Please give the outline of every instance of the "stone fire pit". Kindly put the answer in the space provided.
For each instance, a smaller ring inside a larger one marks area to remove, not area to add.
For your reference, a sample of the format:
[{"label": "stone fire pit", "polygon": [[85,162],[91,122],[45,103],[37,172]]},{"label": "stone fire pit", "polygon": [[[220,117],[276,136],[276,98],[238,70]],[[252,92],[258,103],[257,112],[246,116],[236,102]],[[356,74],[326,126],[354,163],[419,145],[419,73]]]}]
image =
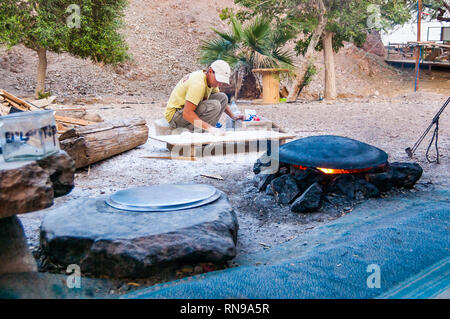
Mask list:
[{"label": "stone fire pit", "polygon": [[[121,196],[79,199],[50,210],[46,215],[41,226],[41,250],[45,257],[54,264],[64,266],[71,264],[78,264],[83,274],[102,275],[117,278],[140,278],[147,277],[161,271],[163,267],[180,266],[187,263],[206,262],[221,263],[233,258],[236,253],[238,224],[236,215],[225,194],[217,190],[218,195],[213,202],[193,208],[163,211],[133,211],[115,208],[110,205],[121,200]],[[172,197],[182,197],[180,193],[171,193]],[[161,201],[154,203],[161,205]]]},{"label": "stone fire pit", "polygon": [[316,136],[294,141],[281,146],[278,157],[263,155],[254,165],[254,185],[261,191],[265,191],[268,195],[273,196],[276,202],[282,205],[290,205],[291,212],[300,213],[314,212],[319,209],[324,201],[333,202],[343,198],[347,200],[358,200],[366,198],[377,197],[395,187],[400,188],[412,188],[422,175],[422,168],[416,163],[389,163],[387,154],[381,150],[365,143],[339,136]]}]

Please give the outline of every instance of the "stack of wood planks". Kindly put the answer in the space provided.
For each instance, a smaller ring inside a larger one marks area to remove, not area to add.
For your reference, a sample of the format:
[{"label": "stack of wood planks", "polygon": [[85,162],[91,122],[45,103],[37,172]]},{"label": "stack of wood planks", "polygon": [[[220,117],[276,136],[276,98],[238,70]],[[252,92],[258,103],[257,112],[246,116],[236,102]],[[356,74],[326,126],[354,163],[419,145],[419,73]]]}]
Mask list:
[{"label": "stack of wood planks", "polygon": [[5,91],[0,89],[0,114],[1,116],[9,114],[10,112],[12,113],[11,108],[14,108],[15,110],[22,111],[30,111],[39,110],[39,108],[35,106],[34,106],[27,102],[18,98],[15,96]]},{"label": "stack of wood planks", "polygon": [[[11,113],[20,111],[24,112],[29,111],[36,111],[43,110],[43,107],[39,107],[22,99],[21,99],[6,91],[0,89],[0,101],[1,105],[0,110],[0,115],[6,115]],[[75,126],[85,126],[97,123],[79,118],[67,117],[68,116],[55,115],[55,119],[57,124],[58,133],[61,134]],[[71,112],[80,109],[78,108],[70,108]]]}]

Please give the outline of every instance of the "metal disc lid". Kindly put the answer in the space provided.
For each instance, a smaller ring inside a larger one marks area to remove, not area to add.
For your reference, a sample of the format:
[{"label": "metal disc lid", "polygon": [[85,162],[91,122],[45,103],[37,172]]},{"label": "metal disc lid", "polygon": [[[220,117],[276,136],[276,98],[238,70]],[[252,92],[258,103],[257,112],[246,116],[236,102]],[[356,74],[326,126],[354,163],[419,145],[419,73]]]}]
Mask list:
[{"label": "metal disc lid", "polygon": [[187,209],[202,206],[210,203],[218,199],[221,196],[217,189],[209,185],[197,184],[165,184],[161,185],[157,185],[133,188],[122,190],[111,195],[105,202],[112,207],[122,210],[141,212],[160,212]]},{"label": "metal disc lid", "polygon": [[387,153],[371,145],[352,139],[340,136],[326,135],[320,136],[313,136],[295,140],[283,145],[279,149],[279,158],[280,162],[308,167],[315,167],[341,169],[360,169],[374,167],[385,164],[388,159]]}]

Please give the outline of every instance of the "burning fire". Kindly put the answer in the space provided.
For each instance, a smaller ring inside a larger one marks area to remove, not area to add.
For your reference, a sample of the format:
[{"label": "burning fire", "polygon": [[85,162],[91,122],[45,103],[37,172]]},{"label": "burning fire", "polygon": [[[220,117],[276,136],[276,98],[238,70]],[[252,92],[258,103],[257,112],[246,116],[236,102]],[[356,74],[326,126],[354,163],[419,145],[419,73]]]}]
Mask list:
[{"label": "burning fire", "polygon": [[[373,168],[370,167],[369,168],[359,169],[352,169],[348,170],[344,169],[340,169],[322,168],[315,168],[326,174],[331,174],[329,175],[336,174],[349,174],[365,172],[369,171]],[[308,168],[300,165],[291,165],[297,168],[302,170],[306,170]]]},{"label": "burning fire", "polygon": [[359,169],[348,170],[342,169],[336,169],[320,168],[316,168],[326,174],[349,174],[365,172],[371,170],[371,168]]}]

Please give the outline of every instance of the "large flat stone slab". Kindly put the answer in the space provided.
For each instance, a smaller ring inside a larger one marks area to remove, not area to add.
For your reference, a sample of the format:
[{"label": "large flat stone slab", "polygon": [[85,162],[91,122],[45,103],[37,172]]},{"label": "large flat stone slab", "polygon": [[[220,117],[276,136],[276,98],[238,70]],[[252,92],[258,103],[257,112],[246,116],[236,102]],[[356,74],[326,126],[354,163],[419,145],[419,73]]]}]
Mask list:
[{"label": "large flat stone slab", "polygon": [[41,225],[41,247],[43,252],[50,261],[63,266],[78,264],[83,274],[102,275],[119,278],[123,277],[132,278],[147,277],[167,266],[198,262],[222,262],[234,258],[236,251],[238,224],[236,215],[225,194],[221,193],[221,197],[211,204],[191,209],[167,212],[133,212],[115,209],[105,203],[106,197],[75,200],[60,207],[49,209]]}]

